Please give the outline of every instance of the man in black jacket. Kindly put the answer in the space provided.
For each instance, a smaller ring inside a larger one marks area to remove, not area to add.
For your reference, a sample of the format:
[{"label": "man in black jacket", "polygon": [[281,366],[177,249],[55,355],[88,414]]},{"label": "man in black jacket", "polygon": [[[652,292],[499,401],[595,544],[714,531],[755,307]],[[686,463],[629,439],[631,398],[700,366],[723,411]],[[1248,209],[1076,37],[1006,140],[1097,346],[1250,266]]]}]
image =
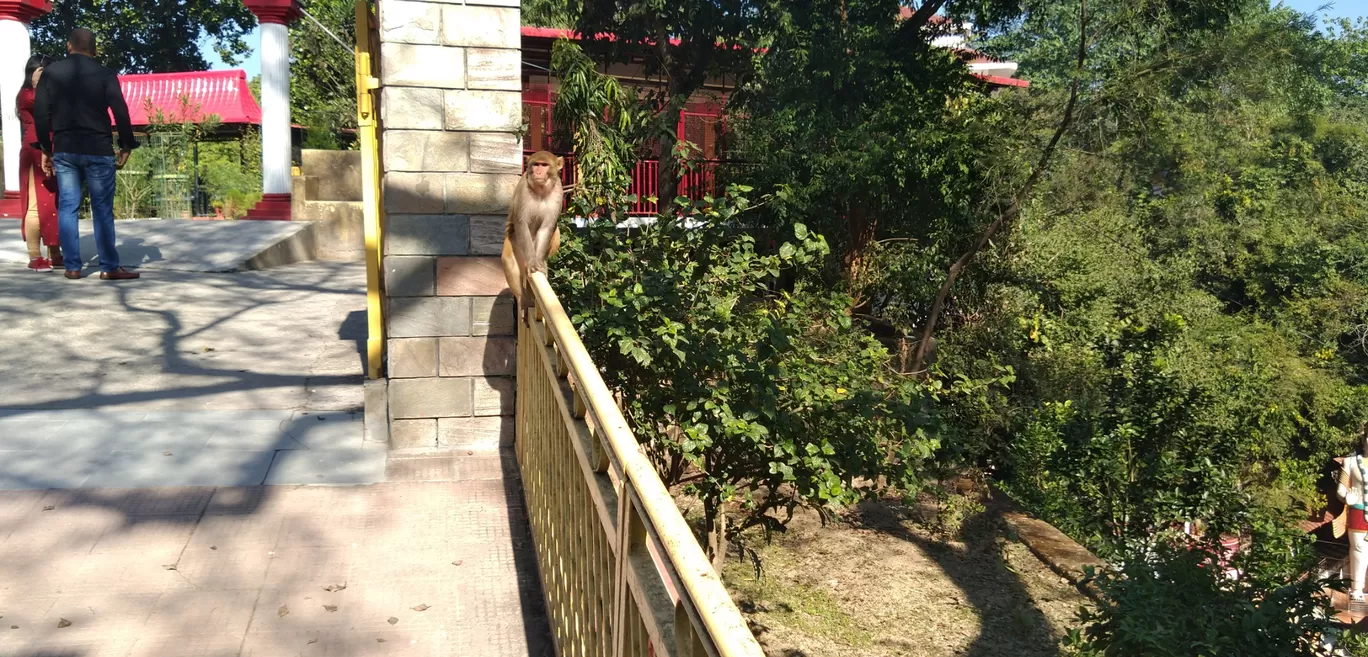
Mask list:
[{"label": "man in black jacket", "polygon": [[[44,169],[57,175],[59,234],[68,279],[80,279],[83,260],[80,254],[78,212],[84,183],[89,192],[101,280],[137,279],[140,274],[121,268],[116,248],[113,209],[116,180],[115,171],[125,165],[132,149],[138,146],[133,134],[128,111],[116,74],[96,61],[96,36],[90,29],[78,28],[70,34],[67,45],[68,57],[46,67],[35,93],[34,118],[39,147],[44,153]],[[118,128],[120,149],[116,158],[109,116],[111,111]]]}]

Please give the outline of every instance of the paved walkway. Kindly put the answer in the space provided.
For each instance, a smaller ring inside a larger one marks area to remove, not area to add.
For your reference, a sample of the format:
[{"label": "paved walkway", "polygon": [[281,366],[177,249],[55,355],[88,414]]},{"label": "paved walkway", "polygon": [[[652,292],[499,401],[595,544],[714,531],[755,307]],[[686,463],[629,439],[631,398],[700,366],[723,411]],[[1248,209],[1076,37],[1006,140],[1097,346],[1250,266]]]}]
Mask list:
[{"label": "paved walkway", "polygon": [[[137,219],[116,221],[120,259],[124,265],[146,269],[200,272],[223,272],[240,270],[246,262],[271,246],[306,228],[305,222]],[[28,256],[20,231],[20,221],[0,219],[0,262],[28,263]],[[92,222],[84,221],[81,225],[81,253],[88,267],[96,267],[97,261]]]},{"label": "paved walkway", "polygon": [[0,493],[0,656],[8,657],[122,657],[450,656],[552,655],[540,611],[541,600],[518,491],[496,473],[493,478],[449,483],[380,484],[361,487],[284,487],[23,491]]},{"label": "paved walkway", "polygon": [[150,271],[139,281],[109,282],[91,278],[71,282],[55,274],[35,274],[14,266],[0,268],[0,341],[8,357],[0,360],[0,488],[260,485],[264,483],[369,483],[384,479],[385,445],[364,443],[361,418],[364,333],[364,271],[356,264],[314,263],[258,272],[207,274]]},{"label": "paved walkway", "polygon": [[0,657],[170,657],[410,655],[550,656],[551,651],[516,469],[507,452],[390,455],[383,444],[366,443],[362,429],[363,269],[356,264],[313,263],[257,272],[211,274],[149,271],[137,282],[71,281],[0,264],[0,461]]}]

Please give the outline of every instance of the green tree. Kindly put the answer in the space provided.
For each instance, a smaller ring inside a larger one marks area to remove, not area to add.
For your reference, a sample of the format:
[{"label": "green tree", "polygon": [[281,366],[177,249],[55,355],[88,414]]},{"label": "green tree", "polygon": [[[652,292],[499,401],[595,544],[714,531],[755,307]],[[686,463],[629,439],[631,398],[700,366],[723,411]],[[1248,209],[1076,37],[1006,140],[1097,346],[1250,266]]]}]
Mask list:
[{"label": "green tree", "polygon": [[521,19],[523,24],[541,27],[566,28],[574,27],[578,16],[577,11],[578,7],[567,0],[522,0],[521,7]]},{"label": "green tree", "polygon": [[201,39],[207,37],[222,60],[229,64],[237,63],[252,50],[243,37],[257,25],[254,15],[238,0],[207,0],[185,3],[168,3],[157,0],[66,0],[53,4],[53,11],[35,19],[30,27],[33,51],[54,56],[64,56],[67,37],[76,27],[88,27],[97,33],[100,60],[120,73],[176,72],[208,69],[200,50]]},{"label": "green tree", "polygon": [[[849,297],[821,287],[817,273],[829,253],[825,239],[798,223],[771,254],[762,252],[747,228],[748,188],[733,185],[724,197],[680,202],[681,214],[653,217],[629,233],[619,229],[628,204],[626,166],[644,138],[645,110],[613,80],[596,72],[576,45],[564,40],[554,47],[553,62],[562,86],[557,120],[573,138],[580,164],[573,215],[591,217],[583,229],[564,222],[565,243],[552,268],[552,279],[609,386],[620,395],[624,413],[667,483],[680,485],[701,501],[715,557],[724,555],[726,542],[750,528],[779,529],[800,506],[822,511],[895,490],[916,490],[940,441],[936,397],[974,392],[966,380],[947,390],[896,375],[889,351],[848,316]],[[782,275],[796,281],[786,289],[775,284]]]},{"label": "green tree", "polygon": [[571,5],[571,15],[578,14],[576,29],[585,36],[584,47],[599,62],[642,62],[646,77],[664,79],[664,90],[652,97],[652,108],[656,115],[653,139],[659,159],[658,176],[658,195],[663,203],[672,203],[678,192],[680,162],[688,151],[678,143],[677,128],[684,106],[711,76],[738,72],[749,59],[749,33],[756,15],[756,4],[751,0],[611,0]]},{"label": "green tree", "polygon": [[294,121],[306,127],[305,146],[309,148],[338,149],[341,145],[339,131],[356,128],[356,102],[354,44],[356,39],[354,3],[348,0],[312,0],[303,8],[324,27],[305,17],[292,23],[290,27],[292,70],[291,85],[291,107]]},{"label": "green tree", "polygon": [[553,118],[557,133],[567,136],[576,156],[576,186],[572,193],[570,208],[580,216],[594,216],[623,219],[630,203],[638,199],[627,197],[635,160],[649,134],[650,112],[643,108],[636,93],[611,76],[599,72],[595,64],[574,42],[560,38],[552,45],[552,72],[560,82]]}]

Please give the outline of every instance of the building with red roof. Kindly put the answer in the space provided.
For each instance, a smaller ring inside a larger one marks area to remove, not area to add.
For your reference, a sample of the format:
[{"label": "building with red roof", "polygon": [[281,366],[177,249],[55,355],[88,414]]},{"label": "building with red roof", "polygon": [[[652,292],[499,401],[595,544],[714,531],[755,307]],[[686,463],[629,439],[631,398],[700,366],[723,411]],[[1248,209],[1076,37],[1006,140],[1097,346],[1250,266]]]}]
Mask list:
[{"label": "building with red roof", "polygon": [[[573,160],[573,155],[552,142],[552,115],[559,84],[550,71],[552,45],[559,39],[580,40],[582,35],[569,29],[521,26],[523,120],[529,129],[523,140],[525,156],[540,150],[551,150]],[[680,194],[696,198],[715,193],[717,164],[725,158],[725,130],[724,107],[727,95],[736,87],[736,81],[725,76],[713,76],[708,79],[683,110],[676,131],[679,138],[698,146],[702,166],[681,174]],[[972,75],[982,81],[988,90],[1028,87],[1030,82],[1014,78],[1018,64],[993,58],[966,46],[969,27],[955,24],[937,15],[930,22],[935,34],[932,43],[956,53]],[[658,209],[650,198],[659,196],[657,186],[658,160],[647,158],[635,163],[629,192],[639,199],[630,210],[630,214],[652,215]],[[647,77],[644,54],[630,62],[613,62],[604,71],[626,83],[643,87],[663,87],[663,79]],[[567,166],[561,171],[566,183],[573,183],[574,166]],[[903,8],[902,20],[911,16],[911,9]]]},{"label": "building with red roof", "polygon": [[173,123],[202,122],[212,115],[224,126],[260,126],[262,118],[261,108],[249,88],[245,72],[241,70],[220,70],[174,73],[121,75],[119,80],[134,126],[143,127],[153,124],[160,114],[161,120]]}]

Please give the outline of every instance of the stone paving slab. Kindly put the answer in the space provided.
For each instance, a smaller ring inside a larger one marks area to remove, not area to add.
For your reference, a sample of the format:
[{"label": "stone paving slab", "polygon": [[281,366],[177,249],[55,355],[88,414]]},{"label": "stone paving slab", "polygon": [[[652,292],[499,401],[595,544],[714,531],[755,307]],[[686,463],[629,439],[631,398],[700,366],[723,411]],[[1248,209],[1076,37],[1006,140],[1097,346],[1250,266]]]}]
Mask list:
[{"label": "stone paving slab", "polygon": [[[246,262],[272,246],[307,228],[308,222],[268,221],[227,221],[139,219],[116,221],[117,248],[123,266],[152,270],[171,270],[193,272],[228,272],[240,270]],[[19,221],[0,219],[0,262],[28,263],[27,251],[21,235]],[[93,223],[83,220],[81,227],[81,255],[89,267],[98,268],[98,257],[93,236]]]},{"label": "stone paving slab", "polygon": [[263,271],[228,274],[148,272],[138,281],[67,280],[58,275],[32,274],[19,265],[0,265],[0,339],[8,357],[0,361],[0,411],[21,411],[32,420],[34,410],[129,411],[359,411],[363,406],[364,346],[366,328],[364,267],[350,263],[307,263]]},{"label": "stone paving slab", "polygon": [[[263,484],[358,484],[385,481],[385,445],[365,442],[363,417],[364,269],[352,263],[307,263],[258,272],[223,274],[148,272],[142,280],[121,284],[33,274],[17,266],[0,265],[0,342],[13,357],[0,360],[0,489],[168,486],[246,486]],[[292,457],[294,451],[320,453]]]},{"label": "stone paving slab", "polygon": [[431,483],[391,483],[345,487],[287,486],[0,492],[0,657],[133,657],[201,657],[313,655],[504,656],[549,657],[553,655],[516,477],[506,479]]},{"label": "stone paving slab", "polygon": [[132,411],[88,410],[34,411],[12,410],[0,412],[0,489],[39,488],[123,488],[169,486],[243,486],[267,484],[362,484],[384,481],[387,456],[382,445],[364,442],[361,414],[349,411],[300,411],[278,410],[223,411]]}]

